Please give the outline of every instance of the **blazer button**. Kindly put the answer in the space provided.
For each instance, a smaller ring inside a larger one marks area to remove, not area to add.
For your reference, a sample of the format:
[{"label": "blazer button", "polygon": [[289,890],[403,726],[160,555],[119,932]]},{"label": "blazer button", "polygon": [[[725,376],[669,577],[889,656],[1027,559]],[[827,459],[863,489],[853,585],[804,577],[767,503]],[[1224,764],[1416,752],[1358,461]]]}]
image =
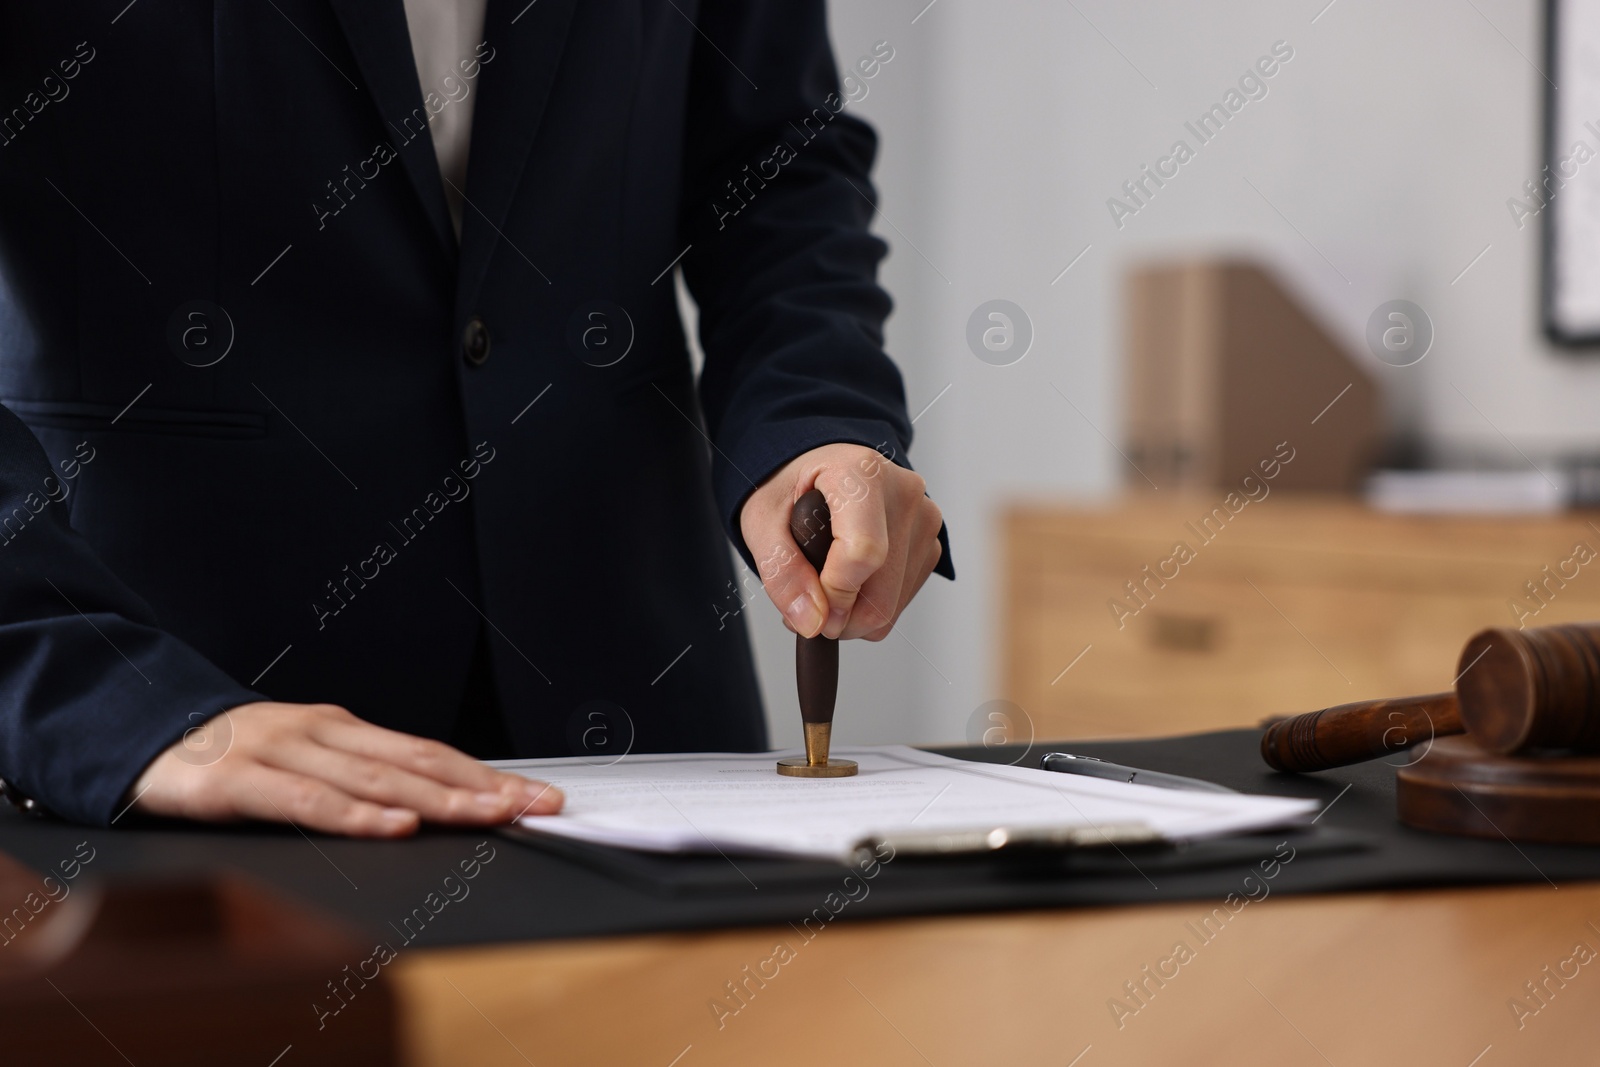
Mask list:
[{"label": "blazer button", "polygon": [[487,361],[491,345],[490,333],[481,318],[475,316],[468,321],[464,330],[462,340],[462,356],[470,365],[481,366]]}]

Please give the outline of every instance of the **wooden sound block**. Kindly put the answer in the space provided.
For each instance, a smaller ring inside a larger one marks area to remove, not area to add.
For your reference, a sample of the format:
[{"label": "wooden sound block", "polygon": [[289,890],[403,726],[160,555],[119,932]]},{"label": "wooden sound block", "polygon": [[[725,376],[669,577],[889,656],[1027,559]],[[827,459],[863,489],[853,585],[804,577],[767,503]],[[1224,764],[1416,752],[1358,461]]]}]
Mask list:
[{"label": "wooden sound block", "polygon": [[114,877],[98,884],[42,878],[0,852],[0,907],[9,908],[0,929],[0,1045],[5,1063],[157,1063],[171,1067],[209,1067],[221,1063],[270,1064],[282,1059],[282,1067],[399,1063],[399,1007],[381,966],[394,956],[378,958],[363,932],[233,874],[181,875],[154,880]]},{"label": "wooden sound block", "polygon": [[1600,756],[1559,756],[1543,758],[1504,757],[1486,752],[1464,735],[1437,739],[1423,757],[1397,771],[1398,818],[1406,825],[1433,832],[1558,844],[1600,844]]}]

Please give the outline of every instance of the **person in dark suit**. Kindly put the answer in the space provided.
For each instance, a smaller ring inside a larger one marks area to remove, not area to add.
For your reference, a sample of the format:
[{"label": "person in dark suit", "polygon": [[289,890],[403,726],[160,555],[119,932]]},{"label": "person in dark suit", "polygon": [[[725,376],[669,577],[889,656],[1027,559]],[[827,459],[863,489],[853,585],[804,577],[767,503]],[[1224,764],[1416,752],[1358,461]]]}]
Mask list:
[{"label": "person in dark suit", "polygon": [[[355,835],[405,835],[423,820],[483,824],[560,808],[561,797],[468,758],[581,754],[602,722],[609,750],[760,750],[767,742],[742,610],[754,591],[736,583],[725,534],[797,633],[881,639],[933,569],[953,578],[939,512],[905,462],[911,431],[898,372],[881,347],[889,300],[874,279],[885,246],[871,235],[873,132],[845,110],[819,0],[175,0],[83,2],[5,5],[0,21],[0,768],[6,789],[71,819],[108,824],[128,810],[212,820],[260,818]],[[798,554],[785,525],[791,504],[814,485],[833,503],[837,541],[820,576]],[[673,287],[677,271],[697,303],[704,369],[692,370]]]}]

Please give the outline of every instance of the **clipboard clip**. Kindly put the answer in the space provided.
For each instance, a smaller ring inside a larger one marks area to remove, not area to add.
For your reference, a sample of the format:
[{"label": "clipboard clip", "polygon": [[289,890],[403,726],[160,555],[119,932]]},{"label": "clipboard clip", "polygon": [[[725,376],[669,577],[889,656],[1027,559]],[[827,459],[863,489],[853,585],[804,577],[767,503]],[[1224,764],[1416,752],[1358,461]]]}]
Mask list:
[{"label": "clipboard clip", "polygon": [[865,837],[854,849],[857,859],[881,859],[885,848],[892,857],[908,856],[937,857],[1025,851],[1064,851],[1073,849],[1158,843],[1167,840],[1146,824],[1133,822],[1088,826],[999,827],[984,829],[887,833]]}]

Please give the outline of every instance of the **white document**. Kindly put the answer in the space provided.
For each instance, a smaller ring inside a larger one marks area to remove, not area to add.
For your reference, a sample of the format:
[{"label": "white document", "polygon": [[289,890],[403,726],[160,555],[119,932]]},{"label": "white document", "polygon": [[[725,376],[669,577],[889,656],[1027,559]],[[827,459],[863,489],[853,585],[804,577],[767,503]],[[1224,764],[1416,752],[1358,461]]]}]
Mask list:
[{"label": "white document", "polygon": [[928,841],[931,835],[991,836],[996,829],[1020,839],[1033,831],[1070,831],[1080,843],[1194,839],[1283,825],[1316,809],[1317,802],[1287,798],[1170,790],[1021,767],[989,765],[945,757],[904,746],[837,748],[832,755],[857,760],[861,773],[850,778],[802,779],[777,775],[775,758],[796,753],[630,754],[613,762],[581,758],[494,761],[492,766],[555,784],[567,795],[564,810],[556,816],[526,816],[520,822],[526,829],[591,842],[657,852],[712,852],[779,855],[848,861],[857,848],[876,840]]}]

